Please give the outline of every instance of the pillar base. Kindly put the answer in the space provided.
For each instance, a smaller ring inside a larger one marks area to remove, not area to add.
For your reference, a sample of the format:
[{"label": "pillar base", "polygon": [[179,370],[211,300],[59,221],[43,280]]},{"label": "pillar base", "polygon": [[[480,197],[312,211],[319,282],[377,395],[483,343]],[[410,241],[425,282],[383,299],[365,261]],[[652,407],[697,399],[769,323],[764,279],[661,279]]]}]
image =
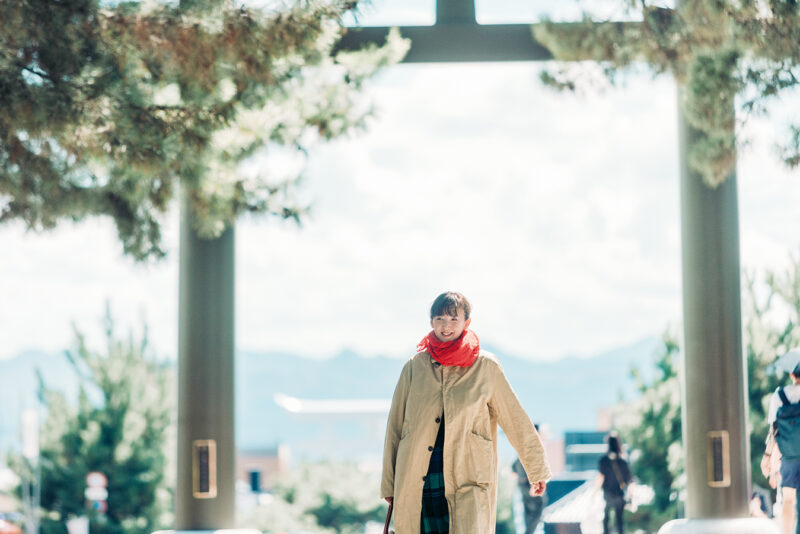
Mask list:
[{"label": "pillar base", "polygon": [[776,522],[770,519],[756,518],[742,518],[738,519],[683,519],[670,521],[659,529],[658,534],[780,534],[780,530]]}]

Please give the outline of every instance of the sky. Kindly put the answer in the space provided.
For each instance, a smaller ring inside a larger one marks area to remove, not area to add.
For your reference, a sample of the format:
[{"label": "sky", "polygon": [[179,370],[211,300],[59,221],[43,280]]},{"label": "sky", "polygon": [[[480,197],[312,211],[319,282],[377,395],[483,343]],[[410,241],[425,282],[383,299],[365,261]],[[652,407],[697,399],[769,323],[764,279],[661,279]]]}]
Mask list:
[{"label": "sky", "polygon": [[[526,359],[552,360],[572,355],[589,356],[654,336],[681,323],[680,242],[676,89],[670,77],[629,76],[624,87],[573,95],[555,93],[538,82],[539,65],[528,63],[499,64],[399,65],[385,70],[369,84],[365,95],[377,108],[367,130],[312,149],[299,195],[312,202],[312,213],[301,227],[274,219],[244,217],[236,227],[236,340],[239,350],[282,351],[324,359],[346,349],[368,356],[408,357],[429,328],[428,309],[436,295],[445,290],[462,291],[473,303],[473,327],[484,343]],[[60,351],[71,346],[73,323],[98,347],[107,301],[122,334],[146,324],[153,349],[164,358],[177,354],[178,238],[176,209],[164,221],[168,259],[154,265],[138,265],[122,255],[112,223],[103,219],[63,224],[54,232],[34,235],[15,222],[0,229],[0,359],[12,357],[25,350]],[[745,131],[753,142],[740,156],[738,169],[742,266],[757,273],[784,269],[800,243],[800,176],[781,168],[773,147],[788,119],[800,120],[800,109],[788,100],[772,106],[773,119],[751,120]],[[379,3],[361,19],[364,24],[431,24],[433,3]],[[543,4],[501,3],[490,13],[477,4],[480,22],[506,22],[538,16]]]}]

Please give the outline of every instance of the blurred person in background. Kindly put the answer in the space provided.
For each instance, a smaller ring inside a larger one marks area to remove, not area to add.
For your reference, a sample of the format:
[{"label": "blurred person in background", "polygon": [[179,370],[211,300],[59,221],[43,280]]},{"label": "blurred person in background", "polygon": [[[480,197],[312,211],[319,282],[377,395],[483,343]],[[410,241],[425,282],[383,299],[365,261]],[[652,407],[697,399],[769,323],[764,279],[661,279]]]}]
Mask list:
[{"label": "blurred person in background", "polygon": [[618,534],[624,534],[624,510],[626,503],[626,495],[627,489],[632,479],[632,476],[628,462],[622,457],[622,447],[618,436],[614,432],[607,435],[608,451],[599,461],[598,470],[597,486],[602,487],[605,506],[603,520],[603,534],[609,534],[610,515],[613,509],[616,522]]},{"label": "blurred person in background", "polygon": [[[799,428],[796,423],[799,419],[795,419],[795,424],[791,424],[792,412],[797,412],[800,399],[800,362],[790,372],[791,384],[777,389],[771,397],[768,415],[769,428],[764,455],[761,462],[762,473],[770,479],[770,485],[777,486],[777,478],[780,480],[781,523],[783,534],[800,533],[800,522],[796,520],[799,515],[800,500],[797,496],[797,490],[800,486],[800,457],[797,456],[800,451],[800,434],[795,431]],[[789,424],[779,433],[779,419],[788,420]],[[776,476],[775,467],[779,459],[778,477]]]}]

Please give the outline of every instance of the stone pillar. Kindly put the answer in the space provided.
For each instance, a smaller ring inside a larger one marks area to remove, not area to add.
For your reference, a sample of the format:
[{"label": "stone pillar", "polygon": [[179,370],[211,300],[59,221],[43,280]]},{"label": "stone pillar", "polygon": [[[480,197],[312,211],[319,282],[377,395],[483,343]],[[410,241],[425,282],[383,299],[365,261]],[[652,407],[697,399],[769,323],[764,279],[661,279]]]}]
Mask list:
[{"label": "stone pillar", "polygon": [[683,303],[683,436],[686,459],[687,491],[686,520],[669,522],[659,533],[713,533],[724,534],[777,532],[776,526],[770,521],[749,518],[750,467],[747,425],[747,375],[742,341],[737,183],[735,173],[716,189],[705,185],[698,173],[690,169],[687,160],[688,149],[704,135],[690,127],[679,110]]},{"label": "stone pillar", "polygon": [[[688,147],[697,142],[702,134],[691,128],[680,114],[682,263],[684,343],[683,428],[686,453],[688,499],[685,512],[689,518],[748,517],[748,499],[750,472],[746,419],[747,414],[746,373],[742,341],[737,183],[735,173],[716,189],[708,188],[697,173],[689,169],[687,158]],[[721,482],[709,482],[708,464],[712,456],[708,438],[710,432],[726,432],[728,455],[722,449]]]},{"label": "stone pillar", "polygon": [[234,228],[227,228],[219,238],[206,240],[198,238],[192,226],[192,213],[187,199],[183,197],[181,208],[179,311],[178,418],[177,488],[175,508],[175,530],[211,530],[233,527],[235,518],[234,355]]}]

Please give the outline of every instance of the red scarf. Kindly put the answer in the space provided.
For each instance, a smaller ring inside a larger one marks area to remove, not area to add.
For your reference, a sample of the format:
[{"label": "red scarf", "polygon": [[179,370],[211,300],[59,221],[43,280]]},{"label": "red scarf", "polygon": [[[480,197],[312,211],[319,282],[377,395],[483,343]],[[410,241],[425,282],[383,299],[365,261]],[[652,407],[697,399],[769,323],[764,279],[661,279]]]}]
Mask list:
[{"label": "red scarf", "polygon": [[433,331],[432,331],[420,341],[417,347],[417,352],[427,351],[435,360],[444,365],[467,367],[471,366],[476,360],[480,350],[480,345],[479,340],[476,334],[470,330],[466,329],[458,339],[444,342],[439,340]]}]

